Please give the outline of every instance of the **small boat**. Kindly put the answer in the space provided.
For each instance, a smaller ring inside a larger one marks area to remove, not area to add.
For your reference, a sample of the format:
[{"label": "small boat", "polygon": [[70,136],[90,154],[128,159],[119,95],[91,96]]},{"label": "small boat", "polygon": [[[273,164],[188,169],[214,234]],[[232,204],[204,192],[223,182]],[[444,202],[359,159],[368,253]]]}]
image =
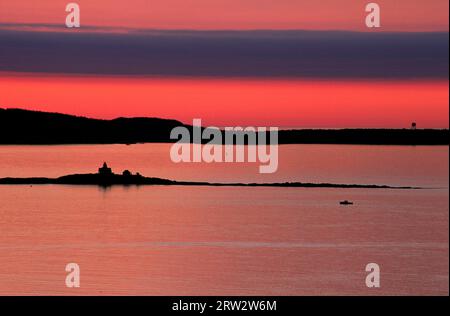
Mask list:
[{"label": "small boat", "polygon": [[342,201],[340,201],[340,205],[353,205],[354,203],[350,201],[346,200]]}]

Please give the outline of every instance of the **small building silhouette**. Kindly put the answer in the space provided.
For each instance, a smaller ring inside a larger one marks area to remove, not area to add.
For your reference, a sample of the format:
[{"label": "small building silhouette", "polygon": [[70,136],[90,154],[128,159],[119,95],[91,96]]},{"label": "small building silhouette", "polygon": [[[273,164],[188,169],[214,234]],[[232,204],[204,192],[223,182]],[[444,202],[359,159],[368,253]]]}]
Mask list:
[{"label": "small building silhouette", "polygon": [[130,171],[128,170],[124,170],[122,174],[124,176],[131,176],[132,175]]},{"label": "small building silhouette", "polygon": [[102,175],[111,175],[112,173],[112,172],[111,168],[108,167],[106,162],[105,161],[102,167],[98,169],[98,173]]}]

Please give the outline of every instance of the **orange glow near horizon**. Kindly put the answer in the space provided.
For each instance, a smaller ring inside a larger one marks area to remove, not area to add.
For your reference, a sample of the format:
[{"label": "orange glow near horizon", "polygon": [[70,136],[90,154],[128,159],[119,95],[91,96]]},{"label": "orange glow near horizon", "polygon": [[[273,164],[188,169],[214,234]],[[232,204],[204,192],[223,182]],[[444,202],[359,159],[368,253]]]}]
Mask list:
[{"label": "orange glow near horizon", "polygon": [[134,117],[138,116],[176,119],[191,124],[194,117],[202,119],[203,125],[228,126],[261,126],[334,128],[355,127],[408,128],[412,121],[416,121],[419,128],[449,128],[449,94],[448,81],[330,81],[239,79],[145,78],[66,76],[49,75],[45,76],[35,75],[0,74],[0,108],[20,108],[64,113],[97,118]]},{"label": "orange glow near horizon", "polygon": [[[81,10],[82,25],[134,28],[181,29],[274,29],[351,30],[368,31],[364,23],[366,14],[365,5],[371,1],[359,0],[324,0],[320,1],[304,0],[245,0],[157,0],[98,0],[94,1],[78,0]],[[449,5],[448,0],[378,0],[382,16],[382,27],[376,31],[448,31]],[[65,7],[69,1],[65,0],[46,0],[34,1],[17,0],[13,1],[0,1],[0,23],[39,24],[54,24],[63,26],[66,16]]]}]

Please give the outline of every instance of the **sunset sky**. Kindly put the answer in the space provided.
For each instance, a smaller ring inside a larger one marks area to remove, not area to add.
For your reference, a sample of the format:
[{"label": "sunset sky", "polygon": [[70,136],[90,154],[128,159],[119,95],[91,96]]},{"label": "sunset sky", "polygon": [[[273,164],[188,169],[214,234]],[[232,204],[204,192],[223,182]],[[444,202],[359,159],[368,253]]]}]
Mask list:
[{"label": "sunset sky", "polygon": [[30,1],[0,1],[0,108],[14,107],[59,112],[101,118],[112,118],[120,116],[146,116],[172,118],[188,123],[194,118],[201,118],[205,124],[218,126],[249,125],[292,127],[407,127],[415,120],[419,127],[449,128],[448,87],[448,0],[419,0],[376,1],[381,7],[381,29],[366,29],[364,7],[370,1],[346,0],[305,1],[301,0],[176,0],[155,1],[135,0],[80,0],[81,29],[66,29],[64,25],[66,16],[65,6],[69,1],[52,0]]}]

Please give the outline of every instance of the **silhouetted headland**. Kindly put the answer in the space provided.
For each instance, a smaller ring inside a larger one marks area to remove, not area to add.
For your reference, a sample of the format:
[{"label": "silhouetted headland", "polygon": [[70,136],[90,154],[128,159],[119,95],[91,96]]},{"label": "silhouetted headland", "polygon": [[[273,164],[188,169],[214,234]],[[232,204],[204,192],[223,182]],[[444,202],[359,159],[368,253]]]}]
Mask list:
[{"label": "silhouetted headland", "polygon": [[47,184],[84,185],[94,185],[106,187],[116,185],[169,185],[192,186],[232,186],[255,187],[292,187],[315,188],[353,188],[386,189],[420,189],[417,187],[400,187],[384,185],[356,184],[311,183],[295,182],[273,183],[217,183],[203,182],[177,181],[166,179],[142,176],[139,173],[133,174],[126,169],[122,174],[114,174],[105,162],[102,167],[98,169],[98,173],[88,174],[77,174],[67,175],[56,178],[35,177],[29,178],[0,178],[0,185],[24,185]]},{"label": "silhouetted headland", "polygon": [[[152,118],[119,118],[111,120],[102,120],[55,113],[32,111],[17,109],[0,109],[0,144],[26,144],[30,145],[51,144],[122,144],[145,143],[172,143],[177,140],[170,139],[170,132],[174,127],[183,126],[192,131],[192,127],[175,120]],[[279,130],[279,144],[356,144],[379,145],[449,145],[449,129],[418,129],[414,124],[414,128],[402,129],[319,129]]]}]

